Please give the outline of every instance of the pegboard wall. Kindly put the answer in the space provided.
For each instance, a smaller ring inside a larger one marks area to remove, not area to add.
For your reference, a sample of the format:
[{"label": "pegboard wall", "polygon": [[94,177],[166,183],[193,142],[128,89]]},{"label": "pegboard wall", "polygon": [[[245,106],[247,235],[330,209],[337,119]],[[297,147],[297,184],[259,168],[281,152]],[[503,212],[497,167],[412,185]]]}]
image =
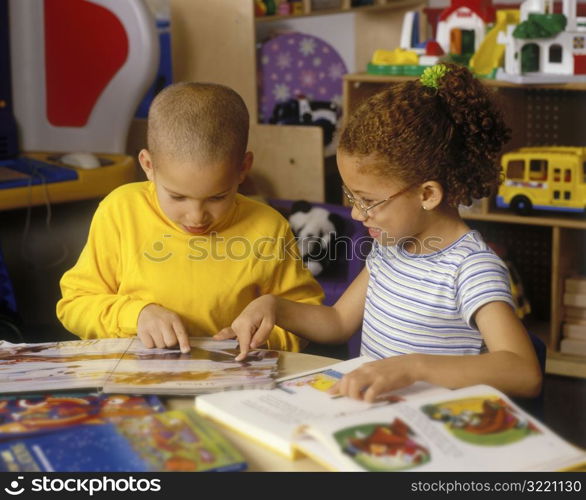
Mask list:
[{"label": "pegboard wall", "polygon": [[586,137],[582,132],[586,124],[586,93],[574,90],[540,89],[525,88],[521,89],[505,88],[498,89],[498,99],[503,109],[506,122],[513,130],[513,137],[506,150],[526,146],[586,146]]},{"label": "pegboard wall", "polygon": [[485,240],[490,243],[495,243],[506,250],[509,258],[518,271],[525,289],[525,294],[529,300],[532,310],[532,316],[536,319],[542,321],[548,321],[550,317],[551,285],[551,254],[552,248],[551,227],[511,224],[468,220],[467,224],[480,232]]}]

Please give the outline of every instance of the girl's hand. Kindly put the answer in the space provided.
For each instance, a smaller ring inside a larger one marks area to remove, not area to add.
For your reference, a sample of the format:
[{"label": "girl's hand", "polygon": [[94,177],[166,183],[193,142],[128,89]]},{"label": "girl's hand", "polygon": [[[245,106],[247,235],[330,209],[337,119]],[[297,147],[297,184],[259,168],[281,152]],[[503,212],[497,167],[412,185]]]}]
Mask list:
[{"label": "girl's hand", "polygon": [[330,389],[329,393],[342,395],[357,399],[363,399],[371,404],[379,396],[390,391],[408,386],[418,380],[416,373],[418,354],[405,354],[366,363],[360,367],[346,375]]},{"label": "girl's hand", "polygon": [[175,347],[178,343],[182,352],[186,353],[190,352],[190,346],[188,334],[179,315],[167,309],[156,304],[150,304],[143,308],[138,317],[137,328],[137,335],[146,349],[155,347],[160,348]]},{"label": "girl's hand", "polygon": [[276,297],[272,295],[264,295],[252,301],[248,305],[233,322],[230,327],[225,328],[213,337],[219,340],[237,337],[241,352],[234,360],[238,361],[244,360],[251,348],[256,348],[265,343],[276,323],[276,310],[277,304]]}]

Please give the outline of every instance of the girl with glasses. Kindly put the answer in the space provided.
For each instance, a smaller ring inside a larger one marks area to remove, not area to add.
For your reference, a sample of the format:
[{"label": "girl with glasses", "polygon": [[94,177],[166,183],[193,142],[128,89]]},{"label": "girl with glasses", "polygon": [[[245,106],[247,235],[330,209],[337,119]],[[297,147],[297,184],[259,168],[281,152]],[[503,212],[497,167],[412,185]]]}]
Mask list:
[{"label": "girl with glasses", "polygon": [[230,327],[221,331],[216,338],[238,337],[241,348],[239,359],[243,359],[250,348],[262,346],[275,324],[313,342],[344,343],[362,326],[361,353],[374,359],[346,376],[332,390],[351,397],[373,401],[379,395],[420,380],[451,388],[487,383],[513,396],[532,397],[539,393],[543,377],[528,334],[515,313],[506,265],[486,244],[478,232],[470,229],[458,214],[458,206],[492,194],[500,179],[499,154],[510,133],[491,97],[491,91],[474,78],[466,68],[450,64],[440,64],[427,69],[420,79],[396,84],[367,100],[353,115],[341,135],[337,158],[346,198],[353,206],[352,217],[364,223],[375,242],[365,268],[333,307],[300,304],[267,294],[250,303]]}]

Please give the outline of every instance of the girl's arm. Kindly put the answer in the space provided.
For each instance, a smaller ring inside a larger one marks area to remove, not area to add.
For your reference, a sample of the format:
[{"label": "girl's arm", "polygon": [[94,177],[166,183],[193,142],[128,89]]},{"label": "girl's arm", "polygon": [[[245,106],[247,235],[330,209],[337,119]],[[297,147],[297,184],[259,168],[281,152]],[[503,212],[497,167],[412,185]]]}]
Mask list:
[{"label": "girl's arm", "polygon": [[[542,381],[542,372],[533,345],[523,325],[509,305],[500,301],[486,304],[475,313],[475,321],[490,352],[476,356],[466,356],[459,359],[450,356],[451,360],[434,359],[442,356],[426,356],[421,361],[421,379],[443,386],[454,388],[477,384],[488,384],[512,396],[533,397],[540,393]],[[449,363],[453,363],[453,368],[449,368]]]},{"label": "girl's arm", "polygon": [[368,284],[368,271],[366,267],[355,279],[334,306],[313,305],[296,302],[272,295],[264,295],[251,302],[234,321],[230,327],[223,330],[216,335],[215,339],[223,339],[237,337],[240,345],[241,353],[235,360],[244,359],[251,348],[256,348],[264,343],[275,325],[279,326],[308,340],[323,343],[342,343],[346,341],[354,334],[361,324],[364,308],[366,292]]},{"label": "girl's arm", "polygon": [[365,267],[346,290],[334,306],[316,306],[287,301],[281,299],[277,301],[276,314],[276,324],[309,340],[321,343],[344,343],[356,332],[361,323],[364,311],[366,292],[369,278],[368,271]]},{"label": "girl's arm", "polygon": [[[258,264],[257,268],[262,270],[257,296],[268,295],[274,295],[291,301],[317,305],[322,303],[324,298],[323,290],[317,281],[311,274],[309,270],[304,268],[295,238],[288,224],[283,220],[277,236],[272,244],[268,244],[262,251],[266,250],[266,255],[278,256],[284,248],[283,258],[274,258]],[[266,348],[297,352],[308,343],[291,332],[277,327],[272,330],[266,344]],[[281,246],[284,241],[284,247]]]},{"label": "girl's arm", "polygon": [[409,385],[416,381],[423,381],[449,388],[458,388],[478,384],[485,384],[493,386],[511,396],[533,397],[540,393],[542,379],[542,373],[531,341],[523,325],[508,304],[499,301],[489,303],[481,307],[475,314],[475,320],[488,348],[489,353],[478,355],[456,356],[413,354],[397,356],[368,363],[344,377],[333,391],[356,398],[372,401],[380,394]]}]

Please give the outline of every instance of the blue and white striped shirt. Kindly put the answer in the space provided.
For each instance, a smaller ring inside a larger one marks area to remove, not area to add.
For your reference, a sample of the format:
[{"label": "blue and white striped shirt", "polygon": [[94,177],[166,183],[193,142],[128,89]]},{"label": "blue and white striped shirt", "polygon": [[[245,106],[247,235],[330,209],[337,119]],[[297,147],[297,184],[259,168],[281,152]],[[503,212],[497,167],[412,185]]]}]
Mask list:
[{"label": "blue and white striped shirt", "polygon": [[483,346],[483,339],[474,322],[474,314],[481,306],[494,301],[503,301],[515,307],[510,290],[509,273],[505,263],[486,245],[478,231],[470,231],[446,248],[431,254],[411,254],[402,245],[382,246],[376,241],[366,263],[370,274],[363,321],[361,353],[376,358],[385,358],[396,354],[415,353],[456,355],[478,354]]}]

